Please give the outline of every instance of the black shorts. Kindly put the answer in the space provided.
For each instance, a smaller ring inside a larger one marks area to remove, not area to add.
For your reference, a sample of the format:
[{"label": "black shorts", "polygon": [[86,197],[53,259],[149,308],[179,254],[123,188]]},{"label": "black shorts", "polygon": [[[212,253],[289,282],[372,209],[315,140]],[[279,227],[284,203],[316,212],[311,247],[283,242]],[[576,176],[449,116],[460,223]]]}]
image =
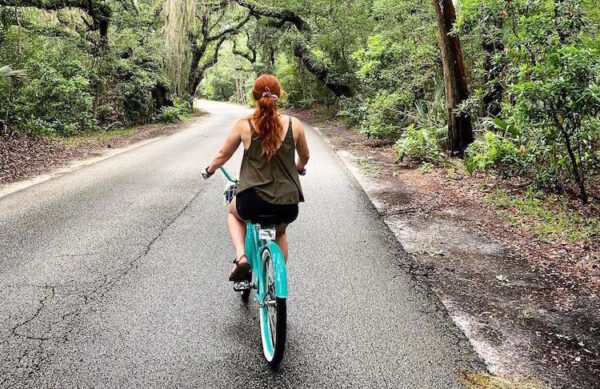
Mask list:
[{"label": "black shorts", "polygon": [[236,208],[239,215],[244,220],[263,225],[278,225],[283,223],[288,224],[292,222],[298,217],[298,204],[273,204],[261,198],[252,187],[236,195]]}]

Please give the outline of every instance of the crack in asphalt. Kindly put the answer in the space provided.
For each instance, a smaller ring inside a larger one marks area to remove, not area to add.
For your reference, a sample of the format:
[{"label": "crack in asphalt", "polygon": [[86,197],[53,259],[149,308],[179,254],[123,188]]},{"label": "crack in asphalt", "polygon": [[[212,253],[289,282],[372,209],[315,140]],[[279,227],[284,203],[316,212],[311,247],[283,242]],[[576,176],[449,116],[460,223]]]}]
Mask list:
[{"label": "crack in asphalt", "polygon": [[[119,273],[109,282],[104,285],[112,286],[120,279],[136,267],[138,262],[148,254],[157,240],[161,238],[168,228],[186,211],[203,192],[203,188],[202,186],[184,206],[181,210],[177,212],[174,216],[163,220],[163,224],[162,226],[152,240],[147,244],[142,252],[128,264],[127,268]],[[99,289],[98,287],[94,292]],[[106,290],[107,292],[110,288]]]},{"label": "crack in asphalt", "polygon": [[46,301],[54,298],[56,293],[55,286],[51,285],[46,285],[42,287],[45,289],[49,289],[49,293],[46,293],[43,298],[39,300],[39,305],[35,313],[30,317],[24,321],[18,324],[11,329],[11,333],[16,336],[25,338],[33,340],[47,340],[47,337],[43,336],[38,337],[20,333],[17,331],[21,328],[25,326],[37,318],[46,305]]},{"label": "crack in asphalt", "polygon": [[[23,367],[23,360],[35,352],[40,353],[43,348],[45,342],[52,339],[61,339],[63,344],[67,342],[69,335],[73,333],[74,329],[72,326],[60,336],[46,336],[51,333],[54,326],[65,321],[70,317],[74,318],[79,316],[83,312],[83,308],[93,301],[104,296],[106,292],[110,291],[115,284],[137,267],[139,262],[148,255],[154,245],[164,234],[190,207],[203,192],[204,187],[201,187],[185,204],[174,216],[164,219],[160,228],[154,236],[147,244],[143,245],[143,250],[132,260],[114,276],[111,279],[110,274],[103,274],[104,282],[88,293],[80,293],[83,299],[83,304],[78,304],[74,310],[62,314],[59,320],[54,321],[47,326],[48,329],[43,336],[33,336],[22,333],[20,329],[26,326],[38,318],[47,306],[47,302],[55,298],[57,286],[53,285],[27,285],[31,286],[44,288],[50,290],[39,301],[39,305],[33,315],[11,328],[10,333],[14,336],[38,342],[35,347],[26,347],[18,358],[18,366]],[[40,368],[41,361],[34,361],[33,366],[29,367],[28,377],[32,376],[34,372]],[[0,388],[11,378],[7,375],[0,382]],[[5,339],[3,343],[7,344],[9,342]],[[41,355],[38,359],[42,360]]]}]

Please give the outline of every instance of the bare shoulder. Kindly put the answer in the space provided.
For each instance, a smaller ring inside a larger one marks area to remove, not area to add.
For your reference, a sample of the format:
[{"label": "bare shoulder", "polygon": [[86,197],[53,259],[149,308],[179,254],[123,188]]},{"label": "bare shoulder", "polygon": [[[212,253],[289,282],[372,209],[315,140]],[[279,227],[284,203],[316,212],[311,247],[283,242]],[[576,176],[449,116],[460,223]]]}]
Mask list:
[{"label": "bare shoulder", "polygon": [[241,134],[245,132],[249,131],[249,125],[248,120],[251,118],[247,117],[242,117],[234,124],[233,128]]},{"label": "bare shoulder", "polygon": [[249,125],[246,119],[242,118],[236,121],[231,130],[229,136],[233,136],[238,139],[240,139],[246,144],[251,135],[250,134],[251,132],[249,128]]},{"label": "bare shoulder", "polygon": [[302,123],[298,118],[291,116],[290,116],[292,119],[292,124],[294,132],[294,135],[299,134],[297,135],[304,134],[304,128]]}]

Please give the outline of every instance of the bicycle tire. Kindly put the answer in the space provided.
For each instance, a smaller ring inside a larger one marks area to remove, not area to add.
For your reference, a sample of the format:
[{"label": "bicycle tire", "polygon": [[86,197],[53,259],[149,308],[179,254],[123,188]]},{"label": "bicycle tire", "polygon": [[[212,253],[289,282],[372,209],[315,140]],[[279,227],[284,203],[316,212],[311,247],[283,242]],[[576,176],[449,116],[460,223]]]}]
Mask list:
[{"label": "bicycle tire", "polygon": [[282,361],[285,350],[287,330],[287,315],[286,298],[276,298],[277,304],[277,320],[276,337],[277,341],[275,345],[274,352],[273,360],[269,362],[272,367],[277,367]]},{"label": "bicycle tire", "polygon": [[[259,312],[261,337],[264,355],[267,361],[272,368],[276,368],[282,361],[285,350],[287,331],[287,309],[286,298],[277,297],[273,295],[274,299],[268,299],[276,304],[270,310],[274,317],[269,316],[269,304],[265,301],[263,305],[259,306]],[[264,280],[268,280],[268,270],[269,262],[272,267],[272,258],[263,261],[265,265],[265,276]],[[262,253],[271,256],[271,252],[267,249]],[[269,284],[265,286],[269,289]],[[274,295],[274,290],[270,290],[272,291]]]}]

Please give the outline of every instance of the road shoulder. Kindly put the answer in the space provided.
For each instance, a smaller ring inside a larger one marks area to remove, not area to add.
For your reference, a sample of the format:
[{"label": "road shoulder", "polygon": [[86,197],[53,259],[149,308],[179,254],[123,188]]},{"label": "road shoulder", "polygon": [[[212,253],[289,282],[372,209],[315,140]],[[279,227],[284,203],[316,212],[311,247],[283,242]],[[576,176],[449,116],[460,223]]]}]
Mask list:
[{"label": "road shoulder", "polygon": [[353,174],[398,240],[414,260],[414,267],[407,269],[410,274],[425,281],[439,297],[452,318],[467,336],[476,351],[486,364],[491,376],[466,373],[463,378],[468,387],[501,387],[505,384],[521,387],[537,387],[571,385],[588,388],[598,374],[598,345],[593,341],[598,321],[597,313],[592,312],[599,303],[584,293],[566,306],[566,300],[577,295],[577,290],[564,290],[565,285],[532,264],[510,241],[510,235],[500,236],[491,230],[509,228],[482,199],[477,187],[469,195],[452,183],[461,177],[428,174],[413,168],[401,167],[395,162],[392,147],[371,144],[361,135],[333,120],[324,119],[307,112],[294,112],[302,119],[315,126]]}]

